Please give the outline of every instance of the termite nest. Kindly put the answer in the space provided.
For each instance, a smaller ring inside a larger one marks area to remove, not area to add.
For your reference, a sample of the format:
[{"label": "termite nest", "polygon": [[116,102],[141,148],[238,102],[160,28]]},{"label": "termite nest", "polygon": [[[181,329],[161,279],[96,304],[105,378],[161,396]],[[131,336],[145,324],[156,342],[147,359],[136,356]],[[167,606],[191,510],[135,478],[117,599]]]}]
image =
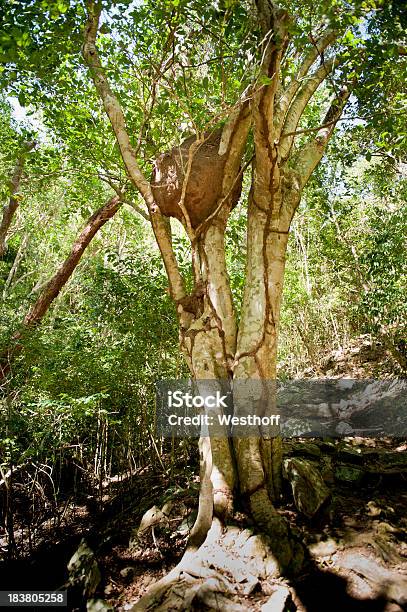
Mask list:
[{"label": "termite nest", "polygon": [[[220,203],[227,153],[219,154],[219,148],[221,141],[222,130],[217,130],[206,136],[204,141],[200,143],[194,152],[183,203],[188,214],[192,228],[196,228],[210,217],[217,209]],[[181,144],[162,154],[156,159],[153,172],[152,187],[155,201],[162,214],[168,217],[174,217],[182,222],[184,218],[182,210],[179,205],[182,195],[183,184],[188,170],[189,151],[192,144],[196,142],[196,136],[192,136],[184,140]],[[230,194],[231,208],[236,205],[240,197],[242,186],[242,178],[240,174],[237,178]]]}]

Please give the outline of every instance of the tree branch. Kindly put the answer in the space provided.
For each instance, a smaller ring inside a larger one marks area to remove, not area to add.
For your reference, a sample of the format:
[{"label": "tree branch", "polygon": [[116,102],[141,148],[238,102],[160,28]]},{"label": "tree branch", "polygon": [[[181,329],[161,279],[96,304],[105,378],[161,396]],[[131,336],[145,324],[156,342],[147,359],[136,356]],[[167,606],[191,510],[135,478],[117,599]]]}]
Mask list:
[{"label": "tree branch", "polygon": [[39,323],[47,311],[52,302],[59,294],[62,288],[68,281],[79,262],[84,252],[95,235],[104,224],[116,214],[122,203],[119,196],[113,196],[89,218],[87,224],[73,244],[70,254],[54,275],[50,279],[41,294],[24,319],[24,327],[30,327]]},{"label": "tree branch", "polygon": [[273,167],[276,161],[274,123],[274,109],[276,93],[280,84],[281,72],[280,68],[282,56],[287,38],[287,25],[290,17],[287,12],[277,8],[272,2],[265,0],[258,0],[256,3],[259,15],[259,20],[263,33],[267,22],[270,31],[264,35],[263,52],[259,76],[260,81],[265,79],[265,84],[259,89],[253,93],[252,111],[254,132],[255,154],[255,166],[262,168],[262,175],[270,177],[273,173]]},{"label": "tree branch", "polygon": [[89,218],[86,225],[74,242],[68,256],[55,273],[42,288],[39,296],[29,310],[22,323],[22,329],[13,335],[11,344],[0,357],[0,384],[9,373],[13,359],[23,348],[21,341],[24,331],[31,329],[40,324],[52,304],[73,274],[83,254],[96,234],[116,213],[122,204],[120,196],[116,195],[112,197]]},{"label": "tree branch", "polygon": [[290,83],[281,96],[276,106],[275,121],[275,125],[281,132],[283,128],[283,124],[285,116],[291,103],[301,86],[304,78],[306,77],[310,69],[316,60],[321,57],[324,51],[330,44],[334,42],[339,34],[333,30],[327,29],[317,41],[313,43],[312,47],[307,54],[300,65],[296,74],[292,79]]},{"label": "tree branch", "polygon": [[24,143],[22,152],[17,160],[11,180],[10,198],[8,204],[4,205],[2,218],[0,226],[0,259],[4,256],[6,249],[6,243],[8,231],[10,227],[15,213],[19,205],[19,199],[15,197],[19,189],[23,173],[26,155],[36,146],[36,142],[32,141]]},{"label": "tree branch", "polygon": [[134,202],[129,200],[125,200],[122,202],[126,204],[129,206],[136,212],[146,220],[150,223],[150,218],[148,214]]},{"label": "tree branch", "polygon": [[162,215],[158,207],[155,203],[150,183],[143,174],[138,165],[135,151],[130,141],[123,112],[118,99],[114,94],[107,79],[96,48],[96,41],[101,11],[101,2],[90,0],[88,4],[88,18],[84,33],[84,44],[82,50],[84,59],[89,68],[97,92],[102,102],[111,124],[128,174],[134,185],[140,192],[147,204],[154,233],[161,252],[169,281],[170,293],[174,300],[178,300],[185,296],[184,282],[179,270],[166,225]]},{"label": "tree branch", "polygon": [[340,117],[347,101],[350,95],[350,90],[345,86],[336,98],[332,102],[324,119],[323,126],[318,132],[316,138],[309,140],[296,154],[292,159],[292,165],[299,180],[301,191],[308,181],[313,171],[321,160],[336,124]]},{"label": "tree branch", "polygon": [[221,198],[227,199],[232,191],[237,179],[242,158],[251,124],[251,117],[248,98],[247,96],[249,92],[245,91],[242,95],[240,106],[235,108],[231,114],[223,129],[219,151],[219,155],[227,154],[227,159],[225,164]]},{"label": "tree branch", "polygon": [[282,132],[280,135],[280,154],[283,161],[288,158],[294,139],[291,133],[295,132],[302,115],[308,103],[320,85],[339,62],[337,59],[332,58],[326,63],[322,65],[305,81],[289,107],[285,120],[282,127]]}]

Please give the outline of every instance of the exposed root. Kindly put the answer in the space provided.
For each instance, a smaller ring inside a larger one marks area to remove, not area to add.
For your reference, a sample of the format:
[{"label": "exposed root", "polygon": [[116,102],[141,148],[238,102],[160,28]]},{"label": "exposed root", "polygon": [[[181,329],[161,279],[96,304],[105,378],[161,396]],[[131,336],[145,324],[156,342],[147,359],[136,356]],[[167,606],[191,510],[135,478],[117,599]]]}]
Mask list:
[{"label": "exposed root", "polygon": [[[219,520],[214,518],[205,540],[198,550],[188,549],[179,564],[167,575],[151,587],[147,593],[132,608],[133,612],[180,610],[192,609],[195,605],[198,609],[204,605],[210,608],[239,612],[248,609],[246,605],[241,605],[252,592],[261,582],[272,580],[280,576],[281,570],[280,560],[283,556],[292,558],[293,548],[284,543],[284,555],[281,554],[281,543],[289,540],[288,528],[276,513],[276,528],[279,532],[279,540],[263,534],[255,535],[248,529],[242,530],[237,527],[224,528]],[[278,556],[273,550],[278,547]]]},{"label": "exposed root", "polygon": [[200,484],[198,515],[189,537],[189,549],[197,549],[203,543],[210,529],[213,515],[213,485],[211,480],[212,464],[212,457],[211,446],[209,437],[201,437],[199,441],[200,461]]}]

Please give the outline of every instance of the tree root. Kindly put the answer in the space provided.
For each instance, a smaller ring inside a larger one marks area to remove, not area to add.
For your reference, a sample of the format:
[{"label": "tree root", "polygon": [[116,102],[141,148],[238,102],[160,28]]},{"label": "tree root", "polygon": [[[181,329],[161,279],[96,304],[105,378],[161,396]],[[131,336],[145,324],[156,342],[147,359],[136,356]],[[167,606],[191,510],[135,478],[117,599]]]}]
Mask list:
[{"label": "tree root", "polygon": [[[187,549],[180,563],[168,574],[152,586],[144,596],[131,608],[132,612],[141,612],[154,611],[159,612],[192,609],[201,609],[203,605],[209,608],[225,610],[231,612],[242,612],[248,609],[246,599],[262,581],[270,581],[279,577],[281,573],[281,548],[283,542],[284,556],[293,555],[293,546],[288,545],[288,528],[276,513],[279,534],[282,539],[272,539],[269,535],[255,534],[249,529],[242,530],[237,527],[224,528],[218,519],[214,518],[205,540],[199,549]],[[279,549],[277,556],[272,551],[272,540]]]}]

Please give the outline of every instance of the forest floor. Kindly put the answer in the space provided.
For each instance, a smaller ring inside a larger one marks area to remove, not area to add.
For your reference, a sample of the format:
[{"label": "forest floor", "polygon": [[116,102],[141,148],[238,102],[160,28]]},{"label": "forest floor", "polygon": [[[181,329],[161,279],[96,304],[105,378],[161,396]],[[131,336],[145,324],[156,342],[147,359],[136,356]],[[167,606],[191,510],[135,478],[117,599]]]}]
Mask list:
[{"label": "forest floor", "polygon": [[[287,451],[298,456],[313,456],[320,450],[319,460],[333,459],[338,478],[331,485],[331,501],[311,521],[299,513],[292,500],[278,510],[299,534],[309,551],[310,561],[303,574],[292,580],[278,579],[274,581],[260,582],[249,596],[237,600],[248,610],[261,610],[275,590],[283,586],[287,587],[291,597],[281,609],[319,612],[328,609],[365,612],[372,611],[399,612],[407,602],[407,475],[384,470],[381,474],[381,456],[406,452],[407,446],[390,440],[364,444],[359,439],[357,447],[363,451],[357,455],[349,441],[336,445],[326,456],[322,445],[303,440],[291,444]],[[171,528],[157,529],[154,537],[150,531],[137,546],[129,546],[133,524],[122,525],[120,536],[105,553],[98,557],[105,578],[104,597],[116,609],[127,610],[155,582],[168,572],[180,558],[188,526],[185,517],[192,514],[197,501],[188,490],[181,491],[172,500],[174,504],[170,515],[174,522]],[[377,472],[363,472],[363,453],[376,460]],[[242,516],[237,515],[235,525],[242,528]],[[337,474],[346,465],[350,473]],[[279,612],[280,608],[269,609],[273,612]],[[243,526],[248,527],[247,518]]]},{"label": "forest floor", "polygon": [[[187,610],[230,610],[322,612],[329,609],[347,612],[399,612],[407,608],[407,444],[399,439],[346,438],[335,442],[305,439],[285,441],[286,457],[297,457],[318,466],[332,495],[313,518],[307,518],[296,508],[289,483],[285,482],[285,502],[278,510],[288,521],[308,550],[309,560],[302,574],[291,579],[260,580],[244,593],[230,600],[230,607],[194,603]],[[69,610],[129,610],[148,588],[169,572],[181,558],[197,509],[199,483],[196,474],[196,457],[192,456],[187,473],[183,464],[173,465],[171,474],[149,467],[106,488],[101,504],[73,506],[58,528],[52,521],[43,524],[35,547],[30,556],[0,564],[0,588],[21,589],[24,575],[24,589],[56,589],[69,581],[67,566],[73,554],[79,550],[70,572]],[[318,376],[366,378],[385,374],[393,367],[387,354],[363,341],[326,356],[321,366]],[[235,517],[234,527],[249,538],[250,521],[239,511]],[[141,520],[150,509],[149,517],[158,516],[159,520],[150,520],[145,529],[139,529]]]}]

